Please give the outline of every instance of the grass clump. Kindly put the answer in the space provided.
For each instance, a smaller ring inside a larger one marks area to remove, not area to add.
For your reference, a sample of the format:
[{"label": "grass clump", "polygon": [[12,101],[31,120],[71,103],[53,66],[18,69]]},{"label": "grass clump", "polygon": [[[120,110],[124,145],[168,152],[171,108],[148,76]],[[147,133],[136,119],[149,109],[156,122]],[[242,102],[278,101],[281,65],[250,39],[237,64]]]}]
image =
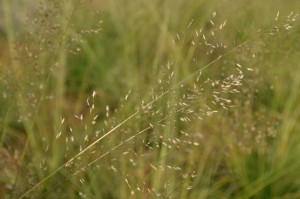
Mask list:
[{"label": "grass clump", "polygon": [[[1,136],[0,155],[4,161],[0,163],[3,168],[0,195],[7,198],[106,198],[298,198],[297,170],[299,162],[297,156],[299,136],[295,132],[299,131],[299,71],[296,66],[298,58],[297,43],[298,27],[295,22],[297,15],[293,13],[285,14],[270,11],[270,21],[257,20],[255,13],[262,9],[260,3],[246,6],[245,13],[235,12],[245,20],[232,19],[232,12],[238,10],[239,4],[232,7],[216,2],[196,1],[190,0],[184,4],[179,1],[128,1],[91,2],[85,1],[44,1],[31,11],[19,36],[14,34],[15,28],[9,1],[3,1],[4,25],[4,44],[10,52],[1,59],[1,107]],[[281,83],[289,80],[290,88]]]}]

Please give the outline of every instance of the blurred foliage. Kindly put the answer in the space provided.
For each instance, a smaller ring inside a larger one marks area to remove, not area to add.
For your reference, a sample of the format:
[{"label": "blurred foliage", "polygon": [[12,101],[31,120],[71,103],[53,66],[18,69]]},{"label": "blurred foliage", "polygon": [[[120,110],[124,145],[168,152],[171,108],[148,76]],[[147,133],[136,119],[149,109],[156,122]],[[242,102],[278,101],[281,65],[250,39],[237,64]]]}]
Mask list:
[{"label": "blurred foliage", "polygon": [[[30,198],[151,198],[299,198],[299,152],[300,110],[299,23],[292,20],[300,6],[300,2],[275,0],[257,1],[153,0],[84,1],[74,0],[61,1],[55,0],[28,1],[24,2],[1,0],[0,15],[0,198],[19,197],[27,191]],[[104,135],[103,140],[95,141]]]}]

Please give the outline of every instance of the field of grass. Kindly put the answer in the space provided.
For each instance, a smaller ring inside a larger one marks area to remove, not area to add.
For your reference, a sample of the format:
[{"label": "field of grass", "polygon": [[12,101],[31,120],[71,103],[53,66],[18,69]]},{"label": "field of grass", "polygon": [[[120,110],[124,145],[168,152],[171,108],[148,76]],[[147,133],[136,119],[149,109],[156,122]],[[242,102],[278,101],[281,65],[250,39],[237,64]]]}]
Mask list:
[{"label": "field of grass", "polygon": [[300,29],[299,21],[300,2],[292,0],[239,1],[217,0],[112,0],[108,1],[102,0],[46,0],[34,1],[0,0],[0,198],[35,198],[156,199],[296,199],[300,198]]}]

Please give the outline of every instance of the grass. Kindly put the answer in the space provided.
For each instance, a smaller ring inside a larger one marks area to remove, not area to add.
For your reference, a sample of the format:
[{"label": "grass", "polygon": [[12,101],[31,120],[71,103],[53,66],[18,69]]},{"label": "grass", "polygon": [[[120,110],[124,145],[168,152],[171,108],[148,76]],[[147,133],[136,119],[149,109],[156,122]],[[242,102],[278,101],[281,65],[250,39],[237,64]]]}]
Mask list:
[{"label": "grass", "polygon": [[[213,1],[127,1],[41,1],[36,5],[26,7],[25,12],[12,1],[2,0],[0,11],[1,48],[0,67],[1,108],[0,113],[1,130],[0,143],[0,197],[5,198],[179,198],[299,198],[299,164],[298,155],[300,106],[299,101],[299,27],[296,20],[299,3],[292,1],[286,4],[274,1],[268,7],[266,2],[237,3],[233,5],[225,2]],[[29,14],[23,21],[13,14],[18,10]]]}]

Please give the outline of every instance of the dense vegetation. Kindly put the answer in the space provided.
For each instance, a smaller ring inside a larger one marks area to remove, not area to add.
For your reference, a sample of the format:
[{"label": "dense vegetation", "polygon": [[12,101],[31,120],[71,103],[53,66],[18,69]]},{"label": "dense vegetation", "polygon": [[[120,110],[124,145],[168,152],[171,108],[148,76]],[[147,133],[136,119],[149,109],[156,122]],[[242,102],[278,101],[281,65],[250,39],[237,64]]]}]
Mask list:
[{"label": "dense vegetation", "polygon": [[297,18],[300,1],[245,1],[165,0],[114,0],[108,1],[42,0],[37,3],[1,0],[0,15],[0,198],[92,198],[115,199],[140,198],[223,199],[300,198],[300,144],[300,55],[299,24]]}]

